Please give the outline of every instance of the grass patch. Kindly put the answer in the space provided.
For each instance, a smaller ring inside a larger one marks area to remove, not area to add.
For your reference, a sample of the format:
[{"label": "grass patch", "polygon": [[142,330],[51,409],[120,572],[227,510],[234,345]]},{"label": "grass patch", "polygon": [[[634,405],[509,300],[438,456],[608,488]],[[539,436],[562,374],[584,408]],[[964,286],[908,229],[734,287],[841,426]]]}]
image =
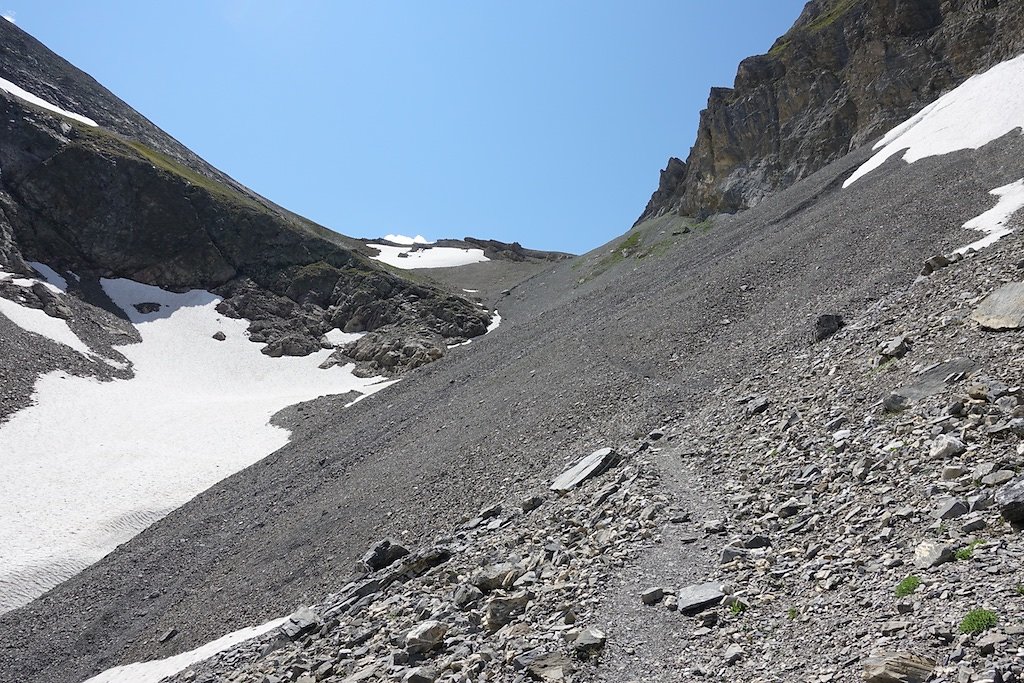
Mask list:
[{"label": "grass patch", "polygon": [[984,539],[980,539],[972,542],[966,546],[957,550],[955,553],[955,559],[959,561],[965,561],[972,558],[975,547],[984,543]]},{"label": "grass patch", "polygon": [[898,584],[895,589],[895,595],[900,598],[905,597],[913,593],[921,586],[922,582],[917,576],[909,575]]},{"label": "grass patch", "polygon": [[729,610],[732,615],[736,616],[740,615],[747,610],[747,605],[740,600],[736,600],[729,605]]},{"label": "grass patch", "polygon": [[959,627],[960,633],[974,634],[978,634],[995,626],[998,622],[998,616],[994,611],[979,608],[970,611],[965,616],[960,623]]}]

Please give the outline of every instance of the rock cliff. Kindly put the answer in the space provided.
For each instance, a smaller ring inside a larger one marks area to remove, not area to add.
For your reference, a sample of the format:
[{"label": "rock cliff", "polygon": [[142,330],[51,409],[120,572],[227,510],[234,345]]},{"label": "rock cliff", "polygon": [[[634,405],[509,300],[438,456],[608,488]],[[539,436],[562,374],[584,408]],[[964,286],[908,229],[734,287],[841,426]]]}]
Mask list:
[{"label": "rock cliff", "polygon": [[732,88],[712,88],[706,109],[701,113],[696,140],[685,162],[677,158],[670,159],[649,202],[637,223],[668,213],[700,217],[745,209],[879,136],[973,74],[1024,51],[1024,4],[1019,0],[811,0],[792,28],[775,42],[769,53],[742,60]]}]

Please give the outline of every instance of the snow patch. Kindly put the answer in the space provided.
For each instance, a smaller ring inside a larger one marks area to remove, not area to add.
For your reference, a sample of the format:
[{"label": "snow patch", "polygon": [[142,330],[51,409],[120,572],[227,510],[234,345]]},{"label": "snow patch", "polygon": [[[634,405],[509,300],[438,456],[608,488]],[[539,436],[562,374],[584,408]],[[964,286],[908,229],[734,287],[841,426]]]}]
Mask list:
[{"label": "snow patch", "polygon": [[0,78],[0,89],[11,95],[36,106],[83,123],[90,126],[97,127],[98,125],[95,121],[85,116],[68,111],[57,106],[27,91],[4,78]]},{"label": "snow patch", "polygon": [[68,286],[66,279],[61,276],[50,267],[40,262],[28,262],[36,271],[42,275],[45,281],[43,284],[56,293],[66,293]]},{"label": "snow patch", "polygon": [[498,328],[501,322],[501,317],[497,310],[494,309],[491,323],[488,325],[486,333],[489,333],[493,331]]},{"label": "snow patch", "polygon": [[383,262],[400,269],[436,268],[453,267],[488,261],[482,249],[446,247],[432,247],[414,250],[410,247],[398,247],[373,243],[366,245],[378,250],[379,254],[370,258]]},{"label": "snow patch", "polygon": [[[15,324],[25,330],[45,337],[51,340],[69,347],[90,359],[94,357],[91,350],[70,328],[65,320],[51,317],[41,310],[27,307],[0,296],[0,313],[9,319]],[[0,456],[5,451],[5,445],[0,445]],[[14,279],[14,284],[20,284],[21,279]],[[28,287],[35,281],[28,281],[30,285],[19,285]]]},{"label": "snow patch", "polygon": [[342,346],[355,341],[365,336],[366,332],[350,333],[344,332],[335,328],[327,332],[325,335],[328,341],[335,346]]},{"label": "snow patch", "polygon": [[[88,565],[198,493],[288,443],[289,431],[270,424],[270,417],[287,406],[321,396],[356,390],[367,396],[394,382],[353,376],[352,365],[321,370],[317,367],[332,353],[328,348],[306,357],[270,358],[245,337],[249,321],[224,317],[215,310],[221,298],[200,289],[178,294],[127,280],[101,280],[102,289],[140,331],[141,343],[116,347],[134,366],[134,378],[104,382],[59,371],[40,376],[33,390],[32,405],[14,414],[0,429],[0,548],[0,612],[20,606]],[[66,325],[43,314],[0,298],[3,313],[21,317],[39,315],[28,324]],[[150,313],[141,313],[135,304],[156,304]],[[55,337],[65,333],[63,327],[45,330]],[[216,331],[226,332],[225,342],[211,338]],[[67,337],[62,343],[74,344],[77,338]]]},{"label": "snow patch", "polygon": [[903,160],[912,163],[923,158],[968,149],[977,149],[1016,129],[1024,127],[1024,54],[997,65],[985,72],[972,77],[959,86],[924,108],[917,114],[890,131],[874,147],[878,152],[856,170],[843,184],[844,188],[878,167],[891,157],[904,150]]},{"label": "snow patch", "polygon": [[463,291],[467,293],[478,293],[479,291],[480,290],[474,289],[465,289],[464,287]]},{"label": "snow patch", "polygon": [[431,244],[431,242],[419,234],[413,237],[397,234],[388,234],[383,237],[384,240],[397,244],[405,245],[422,244]]},{"label": "snow patch", "polygon": [[233,632],[193,650],[169,658],[125,665],[109,669],[89,679],[84,683],[157,683],[166,677],[179,673],[194,664],[205,660],[238,644],[264,634],[284,624],[289,617],[283,617],[255,627],[250,627]]},{"label": "snow patch", "polygon": [[1015,212],[1024,207],[1024,178],[1013,183],[991,190],[989,193],[999,197],[997,204],[992,208],[965,223],[962,227],[983,232],[986,236],[978,240],[956,250],[957,253],[964,253],[970,250],[979,250],[989,246],[1001,238],[1013,232],[1006,224]]}]

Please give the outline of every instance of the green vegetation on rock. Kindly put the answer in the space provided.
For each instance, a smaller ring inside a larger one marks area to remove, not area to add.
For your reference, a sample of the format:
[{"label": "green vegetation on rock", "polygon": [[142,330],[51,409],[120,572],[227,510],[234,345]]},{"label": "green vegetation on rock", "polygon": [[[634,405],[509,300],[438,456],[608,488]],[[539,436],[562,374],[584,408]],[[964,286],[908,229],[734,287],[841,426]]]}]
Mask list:
[{"label": "green vegetation on rock", "polygon": [[998,621],[998,617],[996,613],[990,610],[978,608],[967,613],[960,623],[959,628],[961,633],[977,634],[994,627]]},{"label": "green vegetation on rock", "polygon": [[896,597],[905,597],[915,592],[922,582],[917,576],[909,575],[896,586],[895,593]]}]

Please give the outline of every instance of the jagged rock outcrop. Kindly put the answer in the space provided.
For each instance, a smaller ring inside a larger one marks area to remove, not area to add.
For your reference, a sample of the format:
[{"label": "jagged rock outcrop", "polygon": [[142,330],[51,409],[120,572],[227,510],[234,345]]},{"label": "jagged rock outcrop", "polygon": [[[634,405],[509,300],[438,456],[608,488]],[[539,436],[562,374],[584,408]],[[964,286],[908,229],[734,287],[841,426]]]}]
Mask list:
[{"label": "jagged rock outcrop", "polygon": [[811,0],[793,27],[765,54],[741,61],[733,88],[712,88],[707,107],[701,114],[696,140],[685,162],[673,157],[661,174],[660,182],[638,222],[669,213],[699,217],[744,209],[820,169],[854,149],[873,140],[973,74],[1024,51],[1024,4],[1019,0]]},{"label": "jagged rock outcrop", "polygon": [[198,288],[213,290],[225,297],[220,312],[254,321],[250,331],[255,342],[267,342],[270,355],[309,353],[319,348],[323,333],[334,328],[349,332],[389,329],[422,328],[442,338],[479,336],[485,332],[490,316],[475,304],[427,285],[409,281],[380,267],[358,251],[359,243],[320,227],[265,200],[209,166],[85,75],[7,21],[0,28],[0,74],[58,106],[86,114],[100,125],[95,127],[46,111],[8,94],[0,93],[0,268],[24,271],[23,257],[87,279],[122,277],[175,290]]}]

